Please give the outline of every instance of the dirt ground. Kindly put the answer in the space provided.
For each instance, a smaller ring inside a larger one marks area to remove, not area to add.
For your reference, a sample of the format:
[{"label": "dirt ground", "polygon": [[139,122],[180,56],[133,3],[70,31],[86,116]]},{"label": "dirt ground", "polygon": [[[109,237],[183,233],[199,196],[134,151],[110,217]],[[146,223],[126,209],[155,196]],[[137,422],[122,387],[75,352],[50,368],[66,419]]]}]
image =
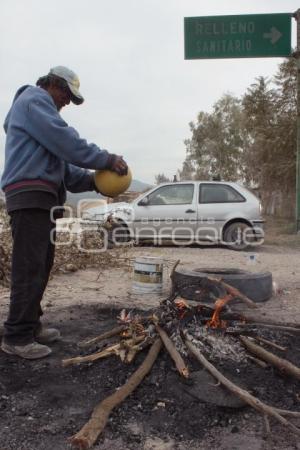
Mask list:
[{"label": "dirt ground", "polygon": [[[121,308],[144,310],[154,308],[167,294],[170,286],[169,275],[174,262],[179,259],[186,268],[211,267],[239,268],[255,271],[272,271],[274,283],[274,295],[268,302],[260,304],[256,313],[258,317],[272,318],[278,321],[300,323],[300,280],[299,276],[300,254],[298,245],[291,241],[275,242],[270,238],[267,244],[251,252],[236,252],[215,247],[155,247],[147,246],[126,250],[122,267],[103,270],[90,269],[56,275],[51,280],[44,297],[44,322],[59,327],[63,337],[62,341],[53,345],[53,354],[46,359],[34,362],[26,361],[0,353],[0,450],[58,450],[70,448],[67,439],[81,428],[88,419],[94,406],[103,398],[123,383],[143,359],[142,354],[133,365],[125,367],[116,357],[94,363],[62,369],[61,359],[81,353],[76,343],[87,337],[94,336],[113,326],[118,312]],[[272,421],[272,435],[264,436],[263,420],[255,411],[248,408],[232,410],[197,401],[175,386],[179,386],[178,379],[167,356],[161,355],[151,373],[138,389],[112,414],[105,431],[94,448],[105,450],[174,450],[300,450],[300,441],[290,431]],[[260,394],[272,404],[300,411],[300,384],[280,376],[272,371],[253,368],[244,377],[250,382],[250,388],[255,390],[254,381],[260,380],[262,385]],[[144,255],[161,257],[164,261],[164,281],[162,294],[133,294],[132,289],[132,270],[135,257]],[[0,322],[6,318],[9,299],[9,289],[0,287]],[[300,337],[289,340],[289,345],[294,347],[293,362],[300,365]],[[248,257],[255,253],[255,264]],[[273,387],[272,391],[267,391],[270,383]],[[300,425],[300,420],[296,419],[294,423]]]}]

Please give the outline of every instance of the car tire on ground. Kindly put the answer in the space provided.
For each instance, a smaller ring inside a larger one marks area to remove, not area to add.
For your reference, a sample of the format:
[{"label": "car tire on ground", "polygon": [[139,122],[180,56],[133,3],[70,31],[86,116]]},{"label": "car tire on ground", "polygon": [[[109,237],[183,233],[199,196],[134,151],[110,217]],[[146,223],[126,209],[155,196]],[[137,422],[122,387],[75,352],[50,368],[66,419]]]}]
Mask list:
[{"label": "car tire on ground", "polygon": [[121,244],[130,242],[131,239],[130,232],[126,224],[122,222],[116,222],[115,224],[114,222],[108,232],[108,240],[110,247],[113,247]]},{"label": "car tire on ground", "polygon": [[191,270],[179,269],[174,270],[173,281],[178,294],[187,299],[199,301],[199,296],[197,296],[197,286],[201,286],[206,278],[209,277],[221,279],[226,283],[231,285],[236,288],[242,293],[255,302],[263,302],[268,300],[272,295],[272,274],[269,272],[257,272],[255,273],[238,269],[214,268],[200,268]]}]

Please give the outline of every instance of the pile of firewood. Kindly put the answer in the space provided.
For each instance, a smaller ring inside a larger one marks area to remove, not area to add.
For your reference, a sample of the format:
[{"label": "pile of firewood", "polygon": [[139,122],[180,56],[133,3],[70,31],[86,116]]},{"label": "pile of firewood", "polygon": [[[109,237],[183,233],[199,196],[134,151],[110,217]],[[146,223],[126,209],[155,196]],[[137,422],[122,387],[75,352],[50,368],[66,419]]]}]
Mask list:
[{"label": "pile of firewood", "polygon": [[[74,235],[70,240],[66,233],[57,233],[55,259],[52,273],[63,272],[74,272],[80,269],[95,267],[100,270],[102,268],[116,267],[120,264],[124,265],[124,263],[127,259],[127,246],[116,247],[109,251],[103,248],[103,239],[100,231],[86,231],[78,235]],[[61,244],[65,242],[70,242],[67,244]]]},{"label": "pile of firewood", "polygon": [[123,310],[118,318],[118,325],[110,331],[79,343],[79,347],[86,348],[118,336],[117,340],[94,353],[63,360],[63,367],[99,360],[115,354],[125,363],[131,363],[140,350],[150,347],[148,354],[137,370],[131,375],[126,383],[95,407],[90,419],[79,432],[69,439],[74,446],[81,449],[88,449],[93,445],[104,428],[112,410],[128,397],[149,372],[162,348],[171,356],[180,375],[188,379],[190,375],[187,359],[191,355],[225,388],[262,414],[267,431],[270,432],[269,417],[272,417],[295,433],[300,436],[300,429],[286,418],[300,418],[300,412],[283,410],[271,406],[261,401],[244,389],[242,389],[222,374],[211,361],[220,358],[244,359],[249,358],[253,362],[263,367],[272,366],[289,376],[300,380],[300,369],[286,359],[275,355],[260,344],[275,348],[283,353],[286,349],[272,340],[267,340],[261,336],[260,330],[265,328],[300,335],[300,327],[268,322],[256,321],[250,316],[235,312],[228,306],[237,300],[241,301],[249,308],[256,308],[256,304],[242,294],[238,290],[219,280],[203,280],[204,285],[214,283],[221,285],[226,291],[226,295],[222,298],[217,299],[214,306],[203,303],[195,305],[177,297],[173,283],[169,297],[160,304],[159,308],[150,314],[142,316]]}]

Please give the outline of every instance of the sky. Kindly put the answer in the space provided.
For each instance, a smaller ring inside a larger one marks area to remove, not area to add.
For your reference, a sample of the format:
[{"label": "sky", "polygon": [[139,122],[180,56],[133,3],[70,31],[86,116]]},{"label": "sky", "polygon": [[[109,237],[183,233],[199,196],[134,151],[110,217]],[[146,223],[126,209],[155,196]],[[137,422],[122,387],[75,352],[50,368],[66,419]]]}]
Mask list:
[{"label": "sky", "polygon": [[[1,0],[0,33],[0,60],[1,72],[0,95],[0,120],[3,122],[16,90],[23,84],[34,84],[39,77],[48,73],[50,68],[59,65],[65,65],[78,73],[85,102],[81,106],[69,105],[60,112],[68,124],[76,128],[82,137],[113,153],[122,154],[131,168],[134,178],[149,183],[154,183],[155,175],[160,172],[171,178],[182,165],[186,154],[184,140],[191,137],[189,123],[196,120],[199,111],[211,111],[214,103],[226,92],[241,97],[258,76],[273,78],[283,58],[204,59],[184,60],[184,17],[276,13],[294,13],[299,7],[299,0],[230,0],[63,0],[52,0],[48,2],[37,0]],[[0,135],[0,173],[4,163],[5,134],[1,126]],[[296,46],[296,25],[293,19],[292,44]]]}]

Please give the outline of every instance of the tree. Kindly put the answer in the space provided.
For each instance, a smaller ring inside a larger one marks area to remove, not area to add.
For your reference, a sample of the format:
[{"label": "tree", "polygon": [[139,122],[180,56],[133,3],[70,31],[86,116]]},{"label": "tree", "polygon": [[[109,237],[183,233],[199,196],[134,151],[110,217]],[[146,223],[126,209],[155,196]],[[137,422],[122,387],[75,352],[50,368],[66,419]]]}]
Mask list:
[{"label": "tree", "polygon": [[289,58],[280,65],[274,80],[277,88],[276,105],[277,114],[276,131],[276,138],[273,145],[273,153],[276,158],[276,167],[275,176],[277,180],[277,186],[283,187],[282,184],[285,186],[285,190],[291,190],[295,191],[296,177],[296,154],[297,150],[296,146],[297,126],[297,66],[295,58]]},{"label": "tree", "polygon": [[180,170],[178,170],[178,178],[182,181],[193,180],[194,178],[195,172],[195,168],[191,160],[186,158],[182,165],[182,169]]},{"label": "tree", "polygon": [[168,182],[172,181],[162,173],[158,173],[160,174],[155,175],[155,183],[156,185],[167,182]]},{"label": "tree", "polygon": [[259,77],[247,90],[242,100],[243,111],[244,137],[244,147],[243,158],[244,176],[249,184],[253,183],[261,187],[266,183],[272,170],[272,143],[274,131],[275,120],[276,114],[274,105],[275,101],[275,92],[269,88],[270,81],[263,77]]},{"label": "tree", "polygon": [[246,132],[244,146],[244,157],[245,177],[248,182],[253,182],[259,186],[262,191],[270,191],[274,190],[285,191],[291,191],[295,185],[296,137],[296,65],[294,59],[288,59],[281,64],[277,73],[274,78],[274,88],[269,88],[271,82],[260,76],[248,89],[242,100],[243,109],[244,125]]},{"label": "tree", "polygon": [[226,94],[214,105],[212,113],[199,112],[196,124],[191,121],[190,126],[192,134],[192,138],[185,141],[187,155],[186,156],[181,173],[189,172],[193,171],[193,178],[198,179],[209,179],[215,176],[220,176],[222,179],[233,180],[239,179],[242,175],[241,167],[243,138],[242,133],[242,113],[240,100],[230,94]]}]

